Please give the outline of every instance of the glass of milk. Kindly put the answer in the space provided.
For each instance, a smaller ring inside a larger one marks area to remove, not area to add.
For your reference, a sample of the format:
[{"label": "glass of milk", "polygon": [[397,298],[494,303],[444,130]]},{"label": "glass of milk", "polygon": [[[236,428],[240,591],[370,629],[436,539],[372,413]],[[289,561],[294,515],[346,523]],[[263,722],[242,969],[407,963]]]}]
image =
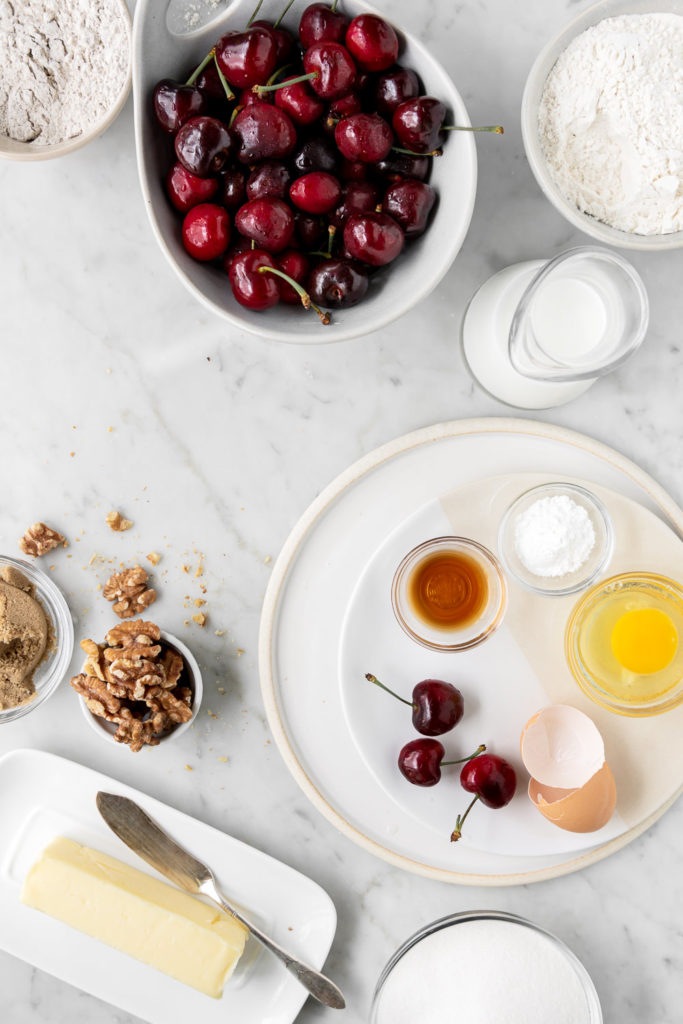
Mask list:
[{"label": "glass of milk", "polygon": [[497,1024],[602,1024],[603,1017],[595,987],[584,966],[559,939],[523,918],[501,912],[482,911],[453,914],[427,925],[404,943],[386,965],[376,988],[370,1014],[370,1024]]},{"label": "glass of milk", "polygon": [[646,334],[649,318],[649,305],[646,290],[637,272],[623,257],[604,249],[588,246],[567,250],[550,260],[531,260],[504,268],[486,281],[473,296],[464,318],[462,336],[464,353],[469,369],[479,384],[497,399],[518,408],[537,409],[561,405],[583,394],[598,378],[617,368],[637,350]]},{"label": "glass of milk", "polygon": [[518,372],[530,378],[546,381],[572,381],[593,379],[617,368],[637,350],[643,340],[648,324],[648,299],[643,283],[633,267],[622,257],[607,250],[586,246],[566,251],[545,264],[528,285],[519,302],[511,324],[508,343],[511,363]]}]

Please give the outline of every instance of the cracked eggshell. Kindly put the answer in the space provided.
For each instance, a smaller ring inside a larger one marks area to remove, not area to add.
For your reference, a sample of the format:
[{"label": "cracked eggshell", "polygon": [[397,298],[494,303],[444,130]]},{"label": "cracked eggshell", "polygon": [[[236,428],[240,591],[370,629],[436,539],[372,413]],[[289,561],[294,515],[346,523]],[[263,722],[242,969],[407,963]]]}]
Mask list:
[{"label": "cracked eggshell", "polygon": [[605,759],[604,743],[599,731],[590,718],[576,708],[564,705],[553,705],[540,711],[530,719],[523,730],[520,743],[522,759],[531,777],[528,789],[529,798],[542,815],[553,824],[568,831],[582,833],[597,831],[609,821],[616,807],[616,784],[611,770]]},{"label": "cracked eggshell", "polygon": [[597,773],[605,762],[604,743],[600,732],[589,717],[574,707],[563,705],[552,705],[536,713],[525,725],[521,738],[521,754],[524,765],[532,778],[545,786],[572,791],[582,786]]},{"label": "cracked eggshell", "polygon": [[564,830],[577,833],[586,833],[596,831],[603,827],[611,818],[616,806],[616,785],[610,766],[605,762],[595,775],[584,785],[578,789],[568,791],[544,786],[532,778],[529,783],[528,794],[534,805],[547,820]]}]

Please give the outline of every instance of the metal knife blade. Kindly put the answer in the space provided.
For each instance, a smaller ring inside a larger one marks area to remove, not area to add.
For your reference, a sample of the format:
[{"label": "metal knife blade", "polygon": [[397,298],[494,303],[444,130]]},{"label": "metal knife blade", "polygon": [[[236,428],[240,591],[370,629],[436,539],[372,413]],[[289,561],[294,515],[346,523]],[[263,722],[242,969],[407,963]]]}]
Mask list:
[{"label": "metal knife blade", "polygon": [[109,827],[125,844],[149,864],[179,887],[193,894],[198,893],[201,885],[211,879],[212,875],[208,868],[184,849],[165,832],[133,801],[123,796],[99,791],[96,798],[98,810]]}]

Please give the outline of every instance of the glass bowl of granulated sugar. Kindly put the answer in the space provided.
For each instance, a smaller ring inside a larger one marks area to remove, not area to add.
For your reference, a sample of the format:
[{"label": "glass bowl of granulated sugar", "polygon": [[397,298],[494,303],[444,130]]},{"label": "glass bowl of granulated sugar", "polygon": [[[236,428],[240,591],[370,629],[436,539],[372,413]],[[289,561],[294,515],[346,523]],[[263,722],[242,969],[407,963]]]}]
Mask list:
[{"label": "glass bowl of granulated sugar", "polygon": [[105,131],[113,122],[125,104],[131,85],[131,19],[125,0],[23,0],[13,4],[0,4],[0,158],[12,160],[42,160],[64,155],[82,147]]},{"label": "glass bowl of granulated sugar", "polygon": [[546,596],[562,596],[579,592],[592,584],[604,572],[612,557],[614,545],[614,532],[611,518],[603,503],[590,491],[578,485],[564,482],[554,482],[532,488],[519,495],[506,511],[500,523],[498,538],[499,556],[508,575],[529,590]]},{"label": "glass bowl of granulated sugar", "polygon": [[522,131],[527,160],[544,194],[571,224],[602,243],[623,248],[660,251],[683,247],[683,0],[604,0],[580,14],[540,52],[529,73],[522,101]]}]

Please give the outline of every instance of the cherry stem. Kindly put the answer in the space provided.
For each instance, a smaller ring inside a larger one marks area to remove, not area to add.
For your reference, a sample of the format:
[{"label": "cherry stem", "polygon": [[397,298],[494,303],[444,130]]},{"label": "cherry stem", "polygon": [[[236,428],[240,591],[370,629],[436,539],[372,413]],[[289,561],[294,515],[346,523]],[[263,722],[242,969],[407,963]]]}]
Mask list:
[{"label": "cherry stem", "polygon": [[336,12],[336,11],[338,0],[333,0],[333,2],[331,6],[331,10],[333,13]]},{"label": "cherry stem", "polygon": [[446,125],[441,125],[441,131],[451,131],[488,132],[498,134],[504,134],[504,129],[501,125],[487,126],[468,126]]},{"label": "cherry stem", "polygon": [[443,152],[440,148],[426,153],[420,153],[404,148],[392,146],[393,151],[404,154],[417,157],[440,157]]},{"label": "cherry stem", "polygon": [[365,677],[368,681],[379,687],[403,703],[411,707],[415,707],[412,702],[401,697],[378,680],[374,675],[367,673]]},{"label": "cherry stem", "polygon": [[251,90],[257,94],[274,91],[282,88],[288,86],[313,79],[319,77],[319,72],[316,71],[293,78],[286,81],[270,85],[254,85]]},{"label": "cherry stem", "polygon": [[457,817],[455,828],[450,838],[452,842],[456,842],[460,839],[463,825],[467,817],[475,804],[479,799],[479,795],[475,795],[473,799],[463,815]]},{"label": "cherry stem", "polygon": [[294,0],[289,0],[289,1],[282,12],[274,23],[272,28],[278,28],[282,21],[294,2]]},{"label": "cherry stem", "polygon": [[194,84],[194,83],[197,78],[209,63],[215,56],[215,47],[213,47],[188,79],[185,84],[189,86]]},{"label": "cherry stem", "polygon": [[328,225],[328,240],[327,253],[328,257],[331,257],[333,244],[337,229],[334,225]]},{"label": "cherry stem", "polygon": [[311,309],[315,311],[319,317],[323,325],[328,325],[330,322],[330,315],[322,312],[319,307],[312,302],[310,296],[300,284],[280,269],[263,265],[257,269],[257,273],[272,273],[286,281],[299,295],[303,306],[306,310]]},{"label": "cherry stem", "polygon": [[440,767],[468,762],[483,753],[486,749],[485,744],[481,744],[474,753],[464,758],[456,760],[450,761],[442,761]]},{"label": "cherry stem", "polygon": [[256,17],[262,5],[263,0],[258,0],[256,7],[250,17],[247,23],[246,27],[249,28],[252,24]]},{"label": "cherry stem", "polygon": [[244,109],[244,105],[238,105],[233,109],[228,126],[230,128],[232,128],[234,122],[239,112]]},{"label": "cherry stem", "polygon": [[217,72],[227,98],[229,102],[235,99],[235,95],[220,68],[214,50],[214,61]]}]

